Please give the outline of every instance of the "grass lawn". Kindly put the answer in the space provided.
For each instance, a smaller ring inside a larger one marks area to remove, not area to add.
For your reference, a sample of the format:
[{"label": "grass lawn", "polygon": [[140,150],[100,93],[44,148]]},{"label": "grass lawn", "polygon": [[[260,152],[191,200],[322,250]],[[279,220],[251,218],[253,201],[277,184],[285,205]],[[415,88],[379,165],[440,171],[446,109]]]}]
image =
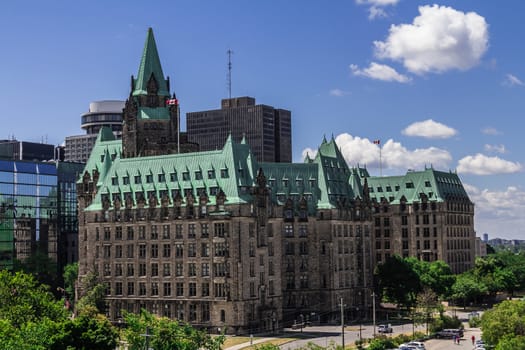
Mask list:
[{"label": "grass lawn", "polygon": [[[250,341],[250,337],[236,336],[234,337],[226,337],[226,339],[222,347],[222,348],[226,349],[226,348],[234,346],[240,344],[245,343]],[[256,337],[253,337],[253,340],[261,339],[260,338]]]},{"label": "grass lawn", "polygon": [[263,345],[269,345],[269,344],[278,346],[295,340],[298,338],[274,338],[276,339],[272,339],[265,342],[263,342],[242,348],[242,350],[247,350],[256,349],[256,347]]}]

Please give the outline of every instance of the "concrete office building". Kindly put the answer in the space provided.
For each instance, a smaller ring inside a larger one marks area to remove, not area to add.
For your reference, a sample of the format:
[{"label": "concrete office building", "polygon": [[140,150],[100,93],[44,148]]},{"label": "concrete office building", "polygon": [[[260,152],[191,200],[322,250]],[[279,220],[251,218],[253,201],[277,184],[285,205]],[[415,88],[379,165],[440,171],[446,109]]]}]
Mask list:
[{"label": "concrete office building", "polygon": [[257,105],[253,97],[237,97],[239,98],[223,99],[221,105],[221,109],[187,113],[186,118],[188,138],[190,142],[198,143],[201,151],[221,149],[230,134],[235,142],[239,142],[244,138],[249,145],[255,157],[261,161],[268,162],[292,162],[291,146],[292,142],[291,129],[291,111],[279,109],[266,105]]},{"label": "concrete office building", "polygon": [[117,137],[120,137],[122,129],[122,111],[124,107],[124,101],[112,100],[99,101],[91,102],[89,106],[89,111],[81,115],[81,127],[87,134],[66,137],[65,142],[65,161],[85,163],[86,162],[93,147],[99,131],[103,127],[109,127]]},{"label": "concrete office building", "polygon": [[0,140],[0,158],[13,160],[36,161],[45,161],[62,160],[64,159],[62,149],[50,144],[13,140]]}]

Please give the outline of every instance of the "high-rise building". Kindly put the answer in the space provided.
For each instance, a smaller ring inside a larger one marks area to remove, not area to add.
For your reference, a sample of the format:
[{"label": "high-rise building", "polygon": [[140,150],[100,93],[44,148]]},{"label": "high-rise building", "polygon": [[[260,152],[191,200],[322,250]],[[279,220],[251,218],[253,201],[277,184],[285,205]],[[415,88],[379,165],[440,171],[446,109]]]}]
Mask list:
[{"label": "high-rise building", "polygon": [[189,141],[198,143],[201,151],[221,149],[230,134],[235,142],[240,142],[244,137],[256,158],[265,162],[291,162],[292,158],[291,114],[289,110],[275,108],[267,105],[257,105],[253,97],[237,97],[239,98],[223,99],[221,105],[221,109],[186,113],[186,119],[188,137]]},{"label": "high-rise building", "polygon": [[[37,162],[0,160],[0,268],[12,269],[15,258],[23,262],[36,253],[45,254],[56,266],[55,275],[59,274],[65,264],[75,261],[77,245],[71,242],[76,239],[78,231],[76,208],[76,187],[75,183],[82,168],[79,164],[59,162]],[[69,245],[69,255],[65,250]]]},{"label": "high-rise building", "polygon": [[36,161],[44,161],[63,160],[63,155],[60,148],[50,144],[23,141],[13,140],[0,140],[0,158],[13,160]]},{"label": "high-rise building", "polygon": [[78,135],[66,137],[65,142],[65,161],[85,163],[87,160],[100,130],[104,126],[109,127],[117,137],[120,137],[122,129],[122,111],[124,107],[124,101],[110,100],[99,101],[91,102],[89,106],[89,111],[81,115],[81,128],[86,131],[86,135]]}]

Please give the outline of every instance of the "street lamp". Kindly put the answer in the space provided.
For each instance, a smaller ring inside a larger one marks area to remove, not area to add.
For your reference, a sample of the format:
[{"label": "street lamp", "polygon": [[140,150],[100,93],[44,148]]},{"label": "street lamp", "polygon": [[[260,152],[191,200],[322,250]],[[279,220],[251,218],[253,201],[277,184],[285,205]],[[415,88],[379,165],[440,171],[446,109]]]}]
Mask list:
[{"label": "street lamp", "polygon": [[375,292],[372,292],[371,297],[372,295],[373,309],[373,333],[374,339],[376,336],[376,314],[375,303],[375,299],[376,295]]}]

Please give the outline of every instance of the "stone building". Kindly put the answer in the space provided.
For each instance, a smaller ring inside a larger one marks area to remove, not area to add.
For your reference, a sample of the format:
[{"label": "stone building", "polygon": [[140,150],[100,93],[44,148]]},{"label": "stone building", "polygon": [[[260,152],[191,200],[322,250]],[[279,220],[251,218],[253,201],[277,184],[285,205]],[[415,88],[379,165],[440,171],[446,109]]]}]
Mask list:
[{"label": "stone building", "polygon": [[461,273],[473,267],[475,258],[474,205],[469,198],[457,173],[438,171],[432,168],[427,168],[423,171],[409,171],[403,176],[369,177],[367,172],[362,169],[361,174],[368,179],[368,192],[374,204],[374,245],[376,262],[380,262],[394,254],[406,257],[412,256],[425,261],[443,260],[449,265],[454,273]]},{"label": "stone building", "polygon": [[428,169],[420,173],[410,172],[400,177],[370,177],[366,169],[348,167],[334,140],[323,140],[314,158],[307,156],[303,163],[263,162],[256,157],[246,139],[235,141],[230,135],[220,149],[194,152],[195,144],[185,144],[178,134],[179,103],[169,91],[169,80],[164,80],[151,28],[148,35],[137,79],[132,78],[131,94],[125,105],[122,140],[117,140],[109,128],[101,129],[82,176],[77,183],[79,218],[79,280],[94,272],[107,286],[107,314],[116,322],[122,315],[122,310],[137,312],[143,308],[156,314],[179,319],[213,332],[226,328],[228,332],[239,334],[277,330],[295,323],[340,321],[340,304],[344,305],[345,319],[354,321],[371,315],[373,288],[372,276],[375,265],[392,253],[428,260],[443,259],[451,264],[456,272],[463,271],[472,260],[470,255],[473,207],[456,174],[440,172]]},{"label": "stone building", "polygon": [[351,188],[349,179],[352,175],[333,140],[322,144],[315,159],[299,164],[258,163],[245,143],[238,144],[228,139],[222,150],[146,157],[122,158],[121,141],[102,131],[78,185],[80,234],[80,277],[95,271],[108,286],[107,302],[110,319],[121,318],[121,309],[136,312],[143,308],[157,314],[179,319],[212,331],[226,327],[230,333],[273,331],[300,321],[330,321],[338,318],[340,299],[344,299],[349,315],[365,305],[371,306],[372,280],[371,210],[370,201]]}]

